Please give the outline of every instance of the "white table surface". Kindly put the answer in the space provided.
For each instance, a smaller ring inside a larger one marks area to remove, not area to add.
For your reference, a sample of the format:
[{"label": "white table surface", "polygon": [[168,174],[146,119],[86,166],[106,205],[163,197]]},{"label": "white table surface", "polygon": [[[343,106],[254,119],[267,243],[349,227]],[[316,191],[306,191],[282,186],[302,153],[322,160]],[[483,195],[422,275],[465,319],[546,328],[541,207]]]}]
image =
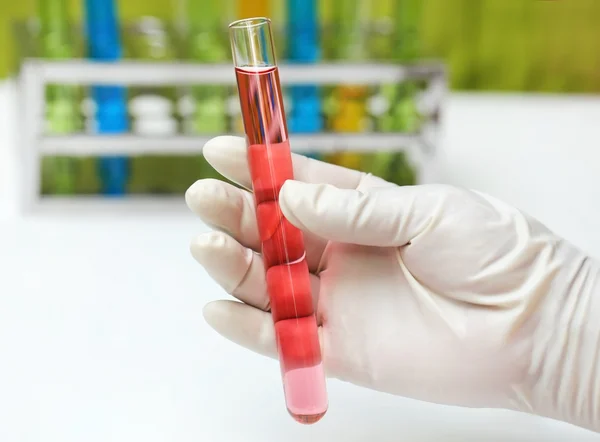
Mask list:
[{"label": "white table surface", "polygon": [[[285,412],[277,363],[252,354],[220,338],[203,323],[201,309],[207,301],[226,296],[195,263],[187,251],[190,238],[206,229],[182,207],[159,216],[52,217],[44,216],[23,219],[15,215],[15,166],[14,119],[9,87],[0,88],[0,207],[0,442],[178,442],[287,441],[408,441],[600,441],[600,436],[561,423],[508,412],[440,407],[381,394],[330,380],[330,411],[320,424],[310,427],[297,426]],[[439,180],[489,192],[530,212],[594,256],[600,256],[600,99],[513,97],[453,95],[448,103],[445,135],[439,163]]]}]

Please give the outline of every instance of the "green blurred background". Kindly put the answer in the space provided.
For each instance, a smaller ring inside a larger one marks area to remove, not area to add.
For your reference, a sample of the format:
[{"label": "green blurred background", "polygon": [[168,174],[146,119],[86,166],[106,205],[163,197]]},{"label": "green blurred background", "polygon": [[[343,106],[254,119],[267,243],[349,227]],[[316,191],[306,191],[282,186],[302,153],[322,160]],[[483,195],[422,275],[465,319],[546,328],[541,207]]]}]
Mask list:
[{"label": "green blurred background", "polygon": [[[600,92],[600,0],[424,0],[422,25],[420,29],[425,56],[441,57],[448,63],[451,75],[451,87],[460,90],[482,90],[560,92]],[[14,66],[14,46],[11,24],[34,14],[35,4],[30,0],[0,2],[0,46],[4,49],[0,61],[0,77],[8,76]],[[145,16],[154,16],[169,20],[173,10],[172,0],[120,0],[120,10],[123,21]],[[75,19],[81,16],[81,0],[71,0],[71,10]],[[373,0],[375,6],[381,2]]]},{"label": "green blurred background", "polygon": [[[323,55],[325,59],[354,61],[417,62],[427,59],[440,59],[447,65],[452,89],[477,91],[567,93],[599,93],[600,86],[600,0],[352,0],[318,0],[323,33]],[[127,57],[164,62],[182,58],[198,63],[226,62],[229,56],[225,28],[227,19],[269,14],[275,24],[285,23],[284,0],[222,0],[218,3],[194,0],[195,20],[210,28],[192,32],[180,43],[167,28],[181,19],[181,6],[187,0],[118,0],[120,20],[126,24],[136,23],[136,31],[124,37]],[[327,132],[388,132],[417,133],[429,117],[419,111],[419,97],[424,84],[407,81],[402,84],[382,85],[372,88],[344,85],[321,89],[320,109]],[[158,96],[170,106],[179,107],[183,96],[194,100],[196,110],[190,115],[180,115],[171,120],[178,133],[212,136],[217,134],[241,132],[239,115],[227,114],[230,98],[237,100],[234,88],[197,85],[188,90],[173,88],[129,88],[129,105],[138,97]],[[201,155],[173,156],[166,145],[163,155],[131,157],[126,193],[136,194],[180,194],[198,178],[219,177]],[[59,158],[44,158],[41,191],[45,194],[99,194],[101,187],[96,158]],[[418,165],[404,152],[379,152],[377,146],[369,146],[363,152],[342,152],[318,156],[323,160],[375,174],[400,185],[418,182]],[[0,43],[5,50],[0,59],[0,76],[5,77],[17,72],[19,51],[12,26],[36,15],[36,0],[24,0],[19,2],[1,2],[0,11]],[[85,125],[78,114],[82,90],[52,85],[47,92],[47,111],[54,125],[49,132],[66,134],[80,132]],[[64,0],[69,2],[69,14],[74,22],[81,23],[83,0]],[[139,135],[156,136],[156,122],[148,120],[144,130],[131,129]],[[276,36],[278,50],[285,46],[285,33]],[[376,100],[387,102],[381,112],[373,111]],[[289,123],[293,115],[286,106]],[[221,8],[232,16],[224,17]],[[73,48],[68,57],[79,50]]]}]

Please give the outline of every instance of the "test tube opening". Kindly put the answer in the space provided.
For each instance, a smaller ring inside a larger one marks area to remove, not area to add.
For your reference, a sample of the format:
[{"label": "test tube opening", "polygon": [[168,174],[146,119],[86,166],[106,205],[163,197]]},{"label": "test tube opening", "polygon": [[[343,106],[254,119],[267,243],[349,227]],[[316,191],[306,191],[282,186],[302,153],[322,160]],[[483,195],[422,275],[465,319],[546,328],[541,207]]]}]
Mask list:
[{"label": "test tube opening", "polygon": [[233,60],[235,67],[242,68],[246,67],[253,68],[263,68],[276,66],[276,59],[270,19],[262,17],[256,18],[248,18],[235,21],[229,25],[230,42],[233,56]]}]

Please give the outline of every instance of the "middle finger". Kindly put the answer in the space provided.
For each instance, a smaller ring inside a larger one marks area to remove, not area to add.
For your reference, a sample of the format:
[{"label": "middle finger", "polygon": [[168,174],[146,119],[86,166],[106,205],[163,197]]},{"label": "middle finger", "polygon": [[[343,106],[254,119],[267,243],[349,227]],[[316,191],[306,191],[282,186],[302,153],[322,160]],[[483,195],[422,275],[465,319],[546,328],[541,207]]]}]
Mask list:
[{"label": "middle finger", "polygon": [[[242,245],[259,253],[261,252],[261,245],[253,197],[251,193],[223,181],[212,179],[204,179],[196,182],[186,193],[186,201],[189,207],[207,224],[218,230],[226,232]],[[310,271],[315,272],[318,268],[321,256],[326,244],[325,240],[309,233],[303,232],[307,261]]]}]

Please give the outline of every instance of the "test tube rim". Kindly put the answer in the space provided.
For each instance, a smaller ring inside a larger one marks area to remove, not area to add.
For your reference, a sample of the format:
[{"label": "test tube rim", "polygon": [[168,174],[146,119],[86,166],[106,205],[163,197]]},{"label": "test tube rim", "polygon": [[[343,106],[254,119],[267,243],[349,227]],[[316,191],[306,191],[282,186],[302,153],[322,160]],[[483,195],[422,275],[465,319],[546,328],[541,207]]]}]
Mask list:
[{"label": "test tube rim", "polygon": [[267,17],[252,17],[248,18],[244,18],[236,20],[232,22],[228,26],[230,30],[237,29],[250,29],[266,25],[271,26],[271,20]]}]

